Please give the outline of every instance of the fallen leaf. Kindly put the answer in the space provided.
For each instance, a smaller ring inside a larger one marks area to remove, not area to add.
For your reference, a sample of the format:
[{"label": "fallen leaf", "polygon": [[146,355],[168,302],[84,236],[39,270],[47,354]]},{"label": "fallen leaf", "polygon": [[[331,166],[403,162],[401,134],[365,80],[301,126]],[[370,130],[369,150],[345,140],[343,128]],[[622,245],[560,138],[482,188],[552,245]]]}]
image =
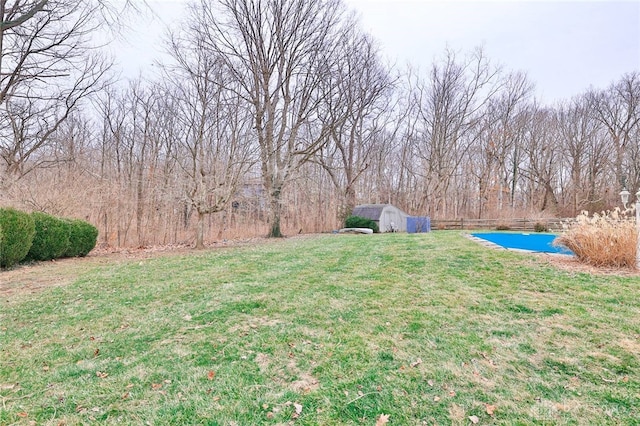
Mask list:
[{"label": "fallen leaf", "polygon": [[157,390],[162,388],[163,385],[160,383],[152,383],[152,385],[151,386],[153,390]]},{"label": "fallen leaf", "polygon": [[274,417],[274,413],[272,412],[268,412],[266,415],[267,418],[269,419],[273,419]]},{"label": "fallen leaf", "polygon": [[48,365],[44,365],[43,367],[43,371],[47,372],[48,370],[49,372],[50,368]]},{"label": "fallen leaf", "polygon": [[28,417],[28,414],[25,412],[18,412],[17,415],[19,417],[24,418]]},{"label": "fallen leaf", "polygon": [[209,371],[207,375],[208,380],[212,380],[214,379],[216,374],[215,371]]},{"label": "fallen leaf", "polygon": [[164,380],[164,383],[166,384],[170,384],[173,382],[170,380]]},{"label": "fallen leaf", "polygon": [[96,376],[103,379],[107,377],[108,377],[109,374],[107,372],[103,372],[97,371],[96,374]]},{"label": "fallen leaf", "polygon": [[298,403],[294,403],[293,405],[294,405],[295,412],[298,416],[302,413],[303,407],[302,405]]},{"label": "fallen leaf", "polygon": [[129,398],[130,394],[129,392],[125,392],[122,396],[122,397],[120,398],[124,400]]},{"label": "fallen leaf", "polygon": [[437,396],[435,396],[433,400],[435,401],[433,402],[437,402],[441,400],[441,398]]},{"label": "fallen leaf", "polygon": [[186,315],[182,318],[186,321],[190,321],[192,320],[192,316],[188,314]]},{"label": "fallen leaf", "polygon": [[628,376],[626,376],[621,380],[625,383],[627,383],[629,380]]},{"label": "fallen leaf", "polygon": [[386,425],[389,421],[389,419],[390,415],[382,414],[381,414],[379,418],[377,420],[375,426],[382,426]]},{"label": "fallen leaf", "polygon": [[479,418],[477,416],[473,415],[468,417],[470,421],[474,424],[478,424],[479,422]]},{"label": "fallen leaf", "polygon": [[100,349],[98,348],[96,348],[94,352],[94,357],[97,357],[100,353]]},{"label": "fallen leaf", "polygon": [[427,382],[430,387],[433,387],[434,385],[434,381],[432,380],[428,380]]},{"label": "fallen leaf", "polygon": [[414,368],[421,364],[423,362],[420,357],[416,361],[410,364],[412,368]]},{"label": "fallen leaf", "polygon": [[489,404],[485,404],[486,409],[486,413],[491,416],[493,416],[495,411],[497,407],[494,405]]},{"label": "fallen leaf", "polygon": [[449,396],[453,397],[456,396],[456,392],[452,390],[452,391],[449,392]]}]

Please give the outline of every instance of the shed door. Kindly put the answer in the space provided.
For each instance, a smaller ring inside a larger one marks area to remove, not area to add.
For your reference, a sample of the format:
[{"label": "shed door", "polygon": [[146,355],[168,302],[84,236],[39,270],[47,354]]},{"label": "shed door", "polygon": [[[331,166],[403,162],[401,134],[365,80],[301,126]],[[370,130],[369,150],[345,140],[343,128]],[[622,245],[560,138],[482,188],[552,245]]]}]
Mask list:
[{"label": "shed door", "polygon": [[391,211],[385,211],[384,214],[384,229],[380,229],[381,232],[394,232],[398,230],[399,229],[399,225],[397,215],[393,214],[395,213]]}]

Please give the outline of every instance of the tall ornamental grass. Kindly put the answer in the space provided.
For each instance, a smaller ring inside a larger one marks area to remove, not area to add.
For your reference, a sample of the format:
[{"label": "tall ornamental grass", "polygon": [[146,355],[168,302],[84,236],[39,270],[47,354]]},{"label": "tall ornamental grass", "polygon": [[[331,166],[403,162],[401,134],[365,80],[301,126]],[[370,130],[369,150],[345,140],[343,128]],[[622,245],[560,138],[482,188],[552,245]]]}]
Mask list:
[{"label": "tall ornamental grass", "polygon": [[573,220],[563,224],[564,233],[555,239],[554,244],[564,246],[574,252],[580,262],[599,267],[630,268],[635,268],[635,264],[638,236],[635,220],[629,216],[635,212],[631,210],[621,212],[617,207],[616,209],[589,216],[588,212],[584,211]]}]

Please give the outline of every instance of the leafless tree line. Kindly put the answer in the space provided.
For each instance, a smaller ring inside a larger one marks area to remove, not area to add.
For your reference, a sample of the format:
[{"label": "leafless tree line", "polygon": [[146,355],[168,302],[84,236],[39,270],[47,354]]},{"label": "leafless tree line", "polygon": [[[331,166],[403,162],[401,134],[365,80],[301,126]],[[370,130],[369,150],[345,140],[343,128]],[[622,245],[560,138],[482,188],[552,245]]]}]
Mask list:
[{"label": "leafless tree line", "polygon": [[374,39],[362,31],[340,0],[204,0],[190,6],[189,20],[169,33],[164,43],[169,57],[157,77],[114,84],[109,75],[109,61],[91,42],[90,34],[113,22],[108,3],[61,0],[14,2],[0,0],[0,161],[1,204],[87,219],[100,228],[100,242],[112,246],[141,246],[187,242],[203,248],[205,240],[334,230],[358,203],[394,203],[411,214],[445,218],[492,218],[510,216],[571,216],[582,210],[601,210],[618,204],[618,192],[624,187],[634,192],[640,188],[640,71],[621,76],[607,88],[593,89],[556,105],[542,105],[536,100],[533,83],[522,73],[505,71],[491,62],[480,48],[470,52],[446,51],[426,70],[392,68],[384,61]]}]

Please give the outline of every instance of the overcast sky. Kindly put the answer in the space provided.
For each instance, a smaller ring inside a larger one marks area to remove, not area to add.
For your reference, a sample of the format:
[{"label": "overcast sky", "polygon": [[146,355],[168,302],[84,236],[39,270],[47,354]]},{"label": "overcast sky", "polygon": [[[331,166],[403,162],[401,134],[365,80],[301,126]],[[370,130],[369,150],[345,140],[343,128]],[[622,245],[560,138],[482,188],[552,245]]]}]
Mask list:
[{"label": "overcast sky", "polygon": [[[604,88],[624,74],[636,70],[640,71],[640,1],[522,1],[518,0],[468,1],[395,0],[344,0],[348,7],[360,16],[362,27],[377,39],[385,56],[400,67],[409,62],[425,71],[446,47],[463,53],[481,45],[492,62],[501,65],[507,70],[525,71],[535,84],[537,97],[547,103],[565,99],[583,92],[590,87]],[[186,0],[148,0],[159,17],[140,24],[128,37],[128,42],[116,49],[126,77],[150,71],[154,58],[160,55],[160,40],[166,24],[175,23],[181,16]]]}]

